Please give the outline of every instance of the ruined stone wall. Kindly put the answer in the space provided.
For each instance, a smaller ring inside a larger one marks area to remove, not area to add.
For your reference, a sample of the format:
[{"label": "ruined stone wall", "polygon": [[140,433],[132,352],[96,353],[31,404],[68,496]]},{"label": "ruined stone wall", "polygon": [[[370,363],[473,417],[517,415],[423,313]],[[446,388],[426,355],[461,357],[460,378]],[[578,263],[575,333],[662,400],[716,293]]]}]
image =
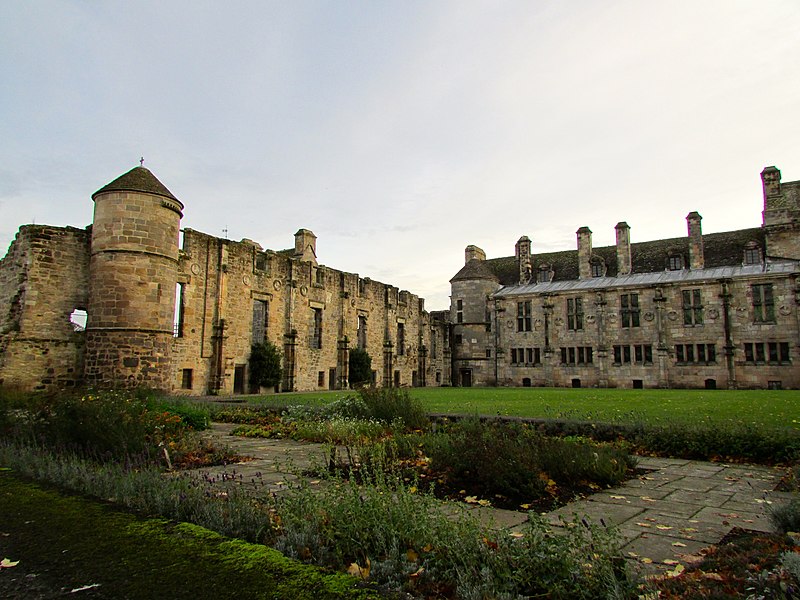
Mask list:
[{"label": "ruined stone wall", "polygon": [[47,390],[76,386],[82,379],[85,333],[77,330],[70,322],[70,316],[75,309],[86,309],[88,304],[89,231],[69,227],[63,228],[40,225],[30,225],[21,227],[5,258],[0,261],[0,369],[0,384],[18,387],[25,390]]},{"label": "ruined stone wall", "polygon": [[[282,352],[285,374],[281,389],[288,390],[340,389],[348,384],[348,350],[357,346],[359,316],[366,318],[366,350],[371,355],[376,384],[435,385],[437,371],[441,382],[444,366],[445,324],[431,322],[418,297],[388,285],[334,269],[294,255],[291,251],[265,251],[258,245],[247,240],[240,242],[225,240],[187,229],[179,262],[178,280],[183,288],[183,327],[172,340],[173,360],[172,387],[185,394],[250,392],[248,362],[254,337],[254,302],[265,303],[267,318],[264,337]],[[315,341],[315,309],[322,313],[321,344]],[[401,352],[398,347],[398,324],[402,325],[405,341]],[[428,357],[436,335],[439,351],[435,359]]]}]

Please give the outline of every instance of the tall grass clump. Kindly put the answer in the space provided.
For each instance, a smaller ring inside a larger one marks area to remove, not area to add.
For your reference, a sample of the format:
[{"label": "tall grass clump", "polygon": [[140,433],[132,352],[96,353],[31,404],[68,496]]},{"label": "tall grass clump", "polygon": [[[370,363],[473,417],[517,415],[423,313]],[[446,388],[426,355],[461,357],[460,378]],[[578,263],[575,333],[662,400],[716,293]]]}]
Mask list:
[{"label": "tall grass clump", "polygon": [[366,387],[359,390],[359,396],[367,408],[371,417],[389,424],[398,420],[402,421],[406,428],[412,430],[426,428],[430,422],[426,411],[420,401],[412,397],[406,389],[381,387]]}]

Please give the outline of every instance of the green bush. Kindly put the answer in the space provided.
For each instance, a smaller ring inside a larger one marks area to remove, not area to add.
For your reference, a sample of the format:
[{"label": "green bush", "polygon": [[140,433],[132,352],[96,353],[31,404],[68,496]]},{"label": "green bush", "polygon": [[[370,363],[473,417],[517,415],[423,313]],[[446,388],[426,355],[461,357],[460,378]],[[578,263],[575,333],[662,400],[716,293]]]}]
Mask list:
[{"label": "green bush", "polygon": [[172,399],[168,401],[164,400],[155,403],[155,408],[178,415],[184,425],[198,431],[206,430],[210,425],[210,412],[207,407],[177,399]]},{"label": "green bush", "polygon": [[737,460],[769,464],[794,462],[800,457],[800,432],[787,428],[776,428],[735,421],[726,422],[709,418],[699,420],[691,424],[677,421],[656,425],[648,423],[609,423],[563,420],[535,420],[535,427],[544,434],[554,436],[584,436],[602,442],[618,442],[623,440],[632,446],[635,451],[679,458],[702,460]]},{"label": "green bush", "polygon": [[[161,460],[162,452],[160,446],[176,447],[179,440],[192,428],[203,429],[208,425],[208,416],[202,409],[190,404],[171,403],[146,391],[136,390],[110,391],[49,395],[29,395],[24,403],[19,400],[6,401],[5,405],[19,407],[3,411],[5,433],[10,437],[21,440],[33,440],[45,447],[74,451],[101,461],[140,460]],[[197,444],[188,439],[181,447],[187,449]]]},{"label": "green bush", "polygon": [[365,349],[356,348],[349,350],[349,379],[351,386],[356,387],[369,384],[372,380],[371,357]]},{"label": "green bush", "polygon": [[360,396],[349,395],[343,398],[338,399],[324,407],[321,412],[321,416],[329,418],[332,417],[339,417],[355,419],[369,419],[372,415],[370,408]]},{"label": "green bush", "polygon": [[280,420],[280,417],[276,411],[268,408],[244,407],[238,407],[230,408],[226,407],[224,408],[215,410],[212,415],[212,419],[217,422],[226,423],[253,424],[268,425]]},{"label": "green bush", "polygon": [[565,440],[543,436],[525,424],[494,421],[484,423],[476,417],[470,417],[449,425],[440,433],[420,436],[420,442],[431,461],[431,469],[447,472],[451,485],[469,487],[485,497],[492,497],[497,494],[525,503],[545,495],[548,487],[564,482],[583,482],[601,485],[614,485],[624,480],[628,469],[636,462],[621,450],[608,446],[602,446],[577,440]]},{"label": "green bush", "polygon": [[769,515],[770,520],[777,530],[783,533],[792,532],[800,532],[800,498],[794,498],[789,503],[771,507]]},{"label": "green bush", "polygon": [[249,378],[251,386],[256,391],[261,387],[271,388],[277,386],[280,382],[282,377],[281,356],[279,351],[269,340],[262,343],[253,345],[251,349],[251,353],[249,361]]},{"label": "green bush", "polygon": [[359,395],[368,409],[370,417],[390,424],[400,419],[408,429],[422,429],[428,427],[429,419],[421,402],[411,397],[407,390],[399,388],[373,387],[359,389]]}]

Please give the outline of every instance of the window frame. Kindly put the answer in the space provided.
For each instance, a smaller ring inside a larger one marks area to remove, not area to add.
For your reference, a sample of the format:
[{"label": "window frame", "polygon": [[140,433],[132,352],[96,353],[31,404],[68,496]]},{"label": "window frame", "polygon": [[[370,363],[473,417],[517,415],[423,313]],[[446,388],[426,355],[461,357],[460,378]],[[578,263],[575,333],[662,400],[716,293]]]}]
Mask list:
[{"label": "window frame", "polygon": [[567,329],[573,331],[583,330],[584,315],[582,297],[575,297],[573,298],[567,298]]},{"label": "window frame", "polygon": [[532,330],[531,307],[532,304],[530,300],[517,302],[517,332],[529,332]]},{"label": "window frame", "polygon": [[753,319],[755,323],[775,323],[774,289],[772,283],[764,283],[762,284],[752,284],[751,286],[753,313]]},{"label": "window frame", "polygon": [[635,292],[626,293],[620,294],[620,310],[621,326],[624,328],[631,328],[640,327],[640,315],[639,294]]}]

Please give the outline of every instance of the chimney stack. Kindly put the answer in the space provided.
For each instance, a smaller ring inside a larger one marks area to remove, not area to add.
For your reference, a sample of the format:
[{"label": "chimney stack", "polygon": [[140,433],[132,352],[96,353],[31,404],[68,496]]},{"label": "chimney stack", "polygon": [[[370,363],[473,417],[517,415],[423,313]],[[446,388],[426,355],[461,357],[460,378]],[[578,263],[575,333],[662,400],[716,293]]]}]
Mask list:
[{"label": "chimney stack", "polygon": [[316,264],[316,237],[314,233],[307,229],[299,229],[295,234],[295,249],[294,256],[304,262],[311,262]]},{"label": "chimney stack", "polygon": [[484,251],[480,248],[474,245],[468,245],[465,250],[465,264],[469,262],[474,259],[485,261],[486,259],[486,255]]},{"label": "chimney stack", "polygon": [[579,274],[579,279],[586,279],[591,278],[591,267],[590,262],[592,251],[592,232],[588,227],[584,226],[576,231],[577,239]]},{"label": "chimney stack", "polygon": [[619,223],[615,226],[616,234],[617,272],[618,276],[630,275],[631,270],[630,226],[624,221]]},{"label": "chimney stack", "polygon": [[522,236],[515,245],[515,253],[519,267],[519,283],[522,284],[530,283],[532,276],[531,243],[530,239],[526,236]]},{"label": "chimney stack", "polygon": [[702,218],[698,212],[694,211],[688,214],[686,218],[687,222],[689,242],[689,255],[690,269],[704,269],[704,253],[701,222]]}]

